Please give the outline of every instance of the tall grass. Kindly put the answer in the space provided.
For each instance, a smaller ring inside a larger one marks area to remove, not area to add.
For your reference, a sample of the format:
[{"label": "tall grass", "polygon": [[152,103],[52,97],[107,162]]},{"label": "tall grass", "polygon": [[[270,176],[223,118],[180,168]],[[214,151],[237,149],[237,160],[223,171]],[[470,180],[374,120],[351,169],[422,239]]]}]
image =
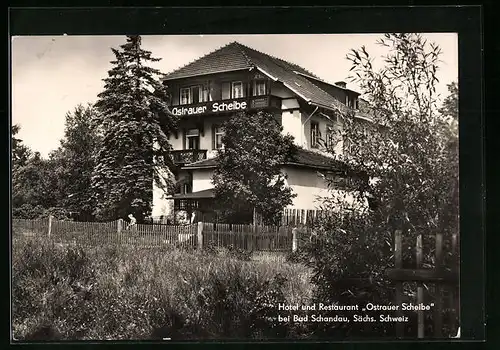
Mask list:
[{"label": "tall grass", "polygon": [[64,339],[146,339],[169,337],[173,339],[272,338],[291,336],[296,332],[291,325],[277,322],[277,304],[281,302],[307,304],[311,296],[308,270],[301,265],[273,259],[261,258],[257,261],[245,261],[225,250],[204,252],[108,246],[89,248],[73,245],[60,246],[34,238],[16,238],[13,242],[12,272],[13,300],[13,330],[15,339],[55,338]]}]

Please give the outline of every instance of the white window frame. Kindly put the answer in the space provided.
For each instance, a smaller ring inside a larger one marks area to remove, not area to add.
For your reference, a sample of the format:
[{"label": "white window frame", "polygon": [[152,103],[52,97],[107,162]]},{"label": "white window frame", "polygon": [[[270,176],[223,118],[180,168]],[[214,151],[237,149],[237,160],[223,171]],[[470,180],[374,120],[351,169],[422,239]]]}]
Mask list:
[{"label": "white window frame", "polygon": [[[214,125],[214,131],[213,135],[214,139],[214,149],[223,149],[224,147],[223,143],[222,142],[222,138],[225,134],[225,133],[221,126]],[[218,147],[217,142],[217,136],[221,135],[221,143],[220,147]]]},{"label": "white window frame", "polygon": [[[185,134],[186,140],[186,150],[192,149],[190,148],[189,147],[189,139],[192,138],[197,137],[198,139],[198,148],[200,145],[201,140],[200,137],[200,133],[199,129],[194,128],[186,130],[186,136]],[[196,131],[195,133],[191,134],[190,135],[190,131]]]},{"label": "white window frame", "polygon": [[[180,97],[179,99],[180,105],[184,105],[191,104],[192,102],[192,92],[191,87],[185,87],[180,89]],[[184,102],[183,99],[183,93],[187,91],[188,92],[187,101],[188,102]]]},{"label": "white window frame", "polygon": [[337,130],[335,128],[333,124],[327,124],[326,131],[326,144],[327,148],[330,148],[335,146],[333,143]]},{"label": "white window frame", "polygon": [[[209,84],[204,84],[200,86],[200,92],[199,101],[202,102],[207,102],[212,101],[211,95],[210,93],[210,89],[208,85]],[[206,95],[205,94],[206,92]],[[206,97],[206,100],[205,98]]]},{"label": "white window frame", "polygon": [[[317,148],[319,147],[320,131],[319,123],[315,121],[311,121],[310,124],[310,130],[311,144],[311,148]],[[314,126],[313,125],[317,126],[317,129],[312,127]]]},{"label": "white window frame", "polygon": [[[235,99],[237,98],[241,98],[245,97],[244,88],[243,82],[241,81],[235,81],[231,82],[231,98]],[[241,96],[235,96],[235,87],[238,83],[241,87]]]},{"label": "white window frame", "polygon": [[[262,79],[257,79],[259,80],[254,80],[253,85],[253,96],[265,96],[267,93],[267,85],[266,81]],[[259,86],[263,86],[263,93],[259,93],[258,89],[256,88]]]},{"label": "white window frame", "polygon": [[[188,87],[184,87],[180,89],[180,104],[183,105],[192,104],[194,103],[193,95],[194,97],[193,90],[194,88],[198,88],[198,99],[199,103],[201,103],[211,101],[210,91],[208,86],[203,84],[196,84],[198,85],[193,85]],[[187,103],[183,103],[183,92],[186,92],[184,91],[188,91],[188,99]],[[206,95],[207,99],[205,101],[204,96],[205,98],[204,93],[206,90]]]}]

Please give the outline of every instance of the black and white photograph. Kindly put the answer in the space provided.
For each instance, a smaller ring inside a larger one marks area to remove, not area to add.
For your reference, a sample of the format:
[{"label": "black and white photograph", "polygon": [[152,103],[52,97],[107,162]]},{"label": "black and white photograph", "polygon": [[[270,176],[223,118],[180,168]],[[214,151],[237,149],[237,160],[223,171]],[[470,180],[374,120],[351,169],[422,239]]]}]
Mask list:
[{"label": "black and white photograph", "polygon": [[11,197],[12,224],[11,336],[13,341],[89,341],[112,340],[201,341],[231,340],[460,339],[459,116],[458,33],[377,33],[340,34],[56,35],[23,35],[11,37]]}]

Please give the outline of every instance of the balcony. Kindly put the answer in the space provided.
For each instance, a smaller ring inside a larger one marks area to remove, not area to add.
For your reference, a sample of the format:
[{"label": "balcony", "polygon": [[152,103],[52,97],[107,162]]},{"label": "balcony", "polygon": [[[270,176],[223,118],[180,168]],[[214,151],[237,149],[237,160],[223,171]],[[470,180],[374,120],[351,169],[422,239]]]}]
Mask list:
[{"label": "balcony", "polygon": [[193,149],[188,149],[186,150],[172,150],[171,153],[173,160],[174,164],[178,165],[182,165],[191,163],[207,159],[207,150]]},{"label": "balcony", "polygon": [[172,106],[171,110],[173,114],[180,116],[203,115],[219,114],[223,113],[236,112],[247,110],[264,109],[281,109],[281,99],[275,96],[269,95],[264,95],[260,96],[256,96],[240,98],[205,102],[193,104],[181,105]]}]

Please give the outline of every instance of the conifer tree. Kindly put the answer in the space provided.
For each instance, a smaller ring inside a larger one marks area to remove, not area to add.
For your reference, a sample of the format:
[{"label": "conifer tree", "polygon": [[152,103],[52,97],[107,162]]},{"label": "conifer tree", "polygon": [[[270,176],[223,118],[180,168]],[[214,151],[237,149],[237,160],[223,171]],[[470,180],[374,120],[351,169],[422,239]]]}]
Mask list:
[{"label": "conifer tree", "polygon": [[153,180],[167,191],[173,184],[171,179],[159,178],[172,166],[169,154],[171,148],[167,135],[175,128],[176,120],[168,109],[166,88],[159,79],[160,71],[147,65],[161,59],[152,57],[151,52],[141,48],[141,36],[127,36],[126,42],[117,49],[112,49],[116,59],[112,61],[113,67],[108,73],[103,92],[99,94],[96,106],[99,112],[97,119],[102,133],[102,144],[96,159],[96,165],[92,178],[92,186],[96,202],[94,213],[98,219],[109,220],[126,217],[130,212],[140,221],[151,213]]}]

